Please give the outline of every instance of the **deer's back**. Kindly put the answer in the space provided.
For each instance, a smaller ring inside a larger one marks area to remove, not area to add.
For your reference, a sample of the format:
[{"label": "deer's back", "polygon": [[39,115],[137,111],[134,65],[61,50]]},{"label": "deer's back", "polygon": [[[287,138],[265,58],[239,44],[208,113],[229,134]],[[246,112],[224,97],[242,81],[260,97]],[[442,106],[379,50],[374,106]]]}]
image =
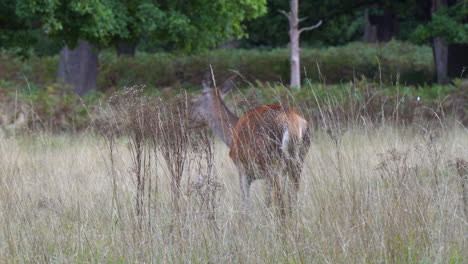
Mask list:
[{"label": "deer's back", "polygon": [[307,128],[307,122],[298,112],[295,108],[289,106],[275,105],[268,105],[257,109],[249,111],[242,115],[239,120],[234,129],[231,145],[230,156],[236,164],[240,164],[247,167],[252,166],[259,166],[263,169],[278,161],[282,156],[282,152],[287,141],[301,139],[304,135]]}]

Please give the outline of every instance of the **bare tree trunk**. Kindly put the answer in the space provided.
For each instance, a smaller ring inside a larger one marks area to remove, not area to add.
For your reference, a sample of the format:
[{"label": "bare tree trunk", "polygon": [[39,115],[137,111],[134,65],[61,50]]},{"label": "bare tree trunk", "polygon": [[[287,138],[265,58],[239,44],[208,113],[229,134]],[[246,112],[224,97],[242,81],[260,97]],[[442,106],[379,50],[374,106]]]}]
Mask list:
[{"label": "bare tree trunk", "polygon": [[300,47],[299,43],[300,35],[298,28],[298,0],[291,0],[290,2],[291,14],[289,20],[290,28],[289,32],[290,38],[290,68],[291,73],[290,80],[290,86],[297,89],[301,89],[300,65]]},{"label": "bare tree trunk", "polygon": [[60,53],[60,58],[57,76],[57,82],[58,82],[73,86],[76,93],[82,95],[91,90],[96,90],[96,84],[98,72],[98,53],[94,51],[93,46],[86,41],[79,40],[76,48],[72,50],[65,46]]},{"label": "bare tree trunk", "polygon": [[320,26],[322,22],[321,20],[316,24],[312,26],[301,28],[299,30],[299,22],[306,20],[306,18],[298,18],[298,0],[290,0],[290,12],[280,11],[283,14],[288,18],[290,29],[289,28],[290,44],[290,54],[291,66],[290,70],[291,76],[290,85],[292,88],[299,89],[301,88],[300,63],[300,34],[305,31],[309,31],[314,29]]},{"label": "bare tree trunk", "polygon": [[[448,73],[448,46],[444,42],[443,38],[439,37],[434,37],[433,40],[433,45],[432,45],[436,69],[437,81],[438,84],[445,84],[449,82]],[[434,13],[440,9],[447,6],[447,0],[433,0],[432,5],[432,13]]]}]

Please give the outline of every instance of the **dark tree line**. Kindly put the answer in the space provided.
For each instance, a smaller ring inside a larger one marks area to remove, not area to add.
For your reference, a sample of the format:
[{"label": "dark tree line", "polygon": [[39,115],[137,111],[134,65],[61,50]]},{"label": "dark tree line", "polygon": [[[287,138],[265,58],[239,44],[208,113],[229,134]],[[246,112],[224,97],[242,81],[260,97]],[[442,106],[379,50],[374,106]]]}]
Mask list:
[{"label": "dark tree line", "polygon": [[[134,54],[136,44],[144,36],[153,41],[157,45],[168,45],[179,52],[191,52],[219,45],[233,36],[241,37],[245,34],[244,29],[241,25],[241,21],[254,18],[265,13],[266,0],[219,0],[215,1],[207,0],[193,0],[189,1],[179,0],[164,1],[146,0],[108,0],[96,1],[60,0],[56,1],[38,0],[20,0],[16,1],[0,0],[0,48],[18,49],[23,54],[30,44],[28,31],[39,30],[50,38],[63,43],[57,75],[57,81],[74,86],[74,91],[81,95],[96,88],[96,79],[98,72],[98,54],[101,49],[107,47],[117,47],[120,54]],[[16,34],[25,31],[25,38]]]},{"label": "dark tree line", "polygon": [[[0,49],[10,49],[25,57],[30,49],[41,37],[55,41],[46,51],[55,49],[58,45],[62,46],[57,80],[73,85],[79,94],[95,89],[98,65],[98,53],[102,48],[115,47],[119,55],[134,55],[138,45],[150,50],[157,49],[189,53],[198,50],[217,47],[231,39],[241,39],[241,47],[285,47],[290,41],[288,20],[278,11],[290,9],[290,0],[254,0],[248,1],[234,0],[195,0],[191,1],[177,0],[166,1],[140,0],[133,1],[117,0],[89,1],[0,0]],[[396,39],[431,45],[433,49],[438,83],[447,83],[451,78],[460,77],[468,61],[468,2],[464,0],[310,0],[299,2],[298,18],[308,18],[307,22],[323,21],[322,25],[313,31],[301,34],[301,45],[318,46],[338,45],[353,41],[363,41],[372,43],[385,42]]]},{"label": "dark tree line", "polygon": [[[327,1],[309,0],[300,2],[299,17],[306,17],[317,20],[324,20],[323,25],[312,32],[301,35],[301,41],[303,45],[331,45],[342,44],[352,41],[364,41],[370,43],[386,42],[396,39],[431,45],[433,49],[438,83],[447,83],[450,78],[461,77],[464,67],[468,66],[468,1],[464,0],[343,0],[331,0]],[[250,37],[246,42],[247,46],[267,46],[274,47],[287,45],[289,41],[288,36],[283,33],[288,31],[287,21],[276,10],[287,10],[289,1],[279,0],[268,1],[268,13],[264,16],[246,23],[248,33]]]}]

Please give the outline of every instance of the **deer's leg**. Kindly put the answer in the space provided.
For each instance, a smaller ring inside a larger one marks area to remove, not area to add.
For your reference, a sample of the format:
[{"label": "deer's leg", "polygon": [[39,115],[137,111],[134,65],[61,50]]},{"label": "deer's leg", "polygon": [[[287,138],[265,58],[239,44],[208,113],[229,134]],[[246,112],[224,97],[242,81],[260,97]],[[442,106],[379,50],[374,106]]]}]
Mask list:
[{"label": "deer's leg", "polygon": [[272,204],[272,193],[273,187],[272,180],[268,179],[266,179],[266,183],[264,185],[264,189],[265,203],[268,208],[270,208]]},{"label": "deer's leg", "polygon": [[287,177],[289,181],[288,195],[289,211],[290,215],[292,215],[294,207],[297,205],[297,194],[300,187],[300,183],[301,165],[297,160],[292,160],[292,159],[286,161],[285,169]]},{"label": "deer's leg", "polygon": [[[260,172],[261,170],[262,177],[267,181],[264,185],[264,189],[265,203],[268,208],[269,208],[277,201],[276,197],[277,197],[275,189],[275,181],[274,177],[279,176],[278,174],[280,173],[281,169],[280,162],[274,162],[266,166],[262,166]],[[280,182],[278,181],[276,185],[279,187]],[[280,178],[277,179],[280,180]]]},{"label": "deer's leg", "polygon": [[240,176],[240,186],[242,194],[242,201],[244,205],[247,205],[250,198],[250,188],[251,182],[250,178],[246,172],[245,171],[241,171]]},{"label": "deer's leg", "polygon": [[285,165],[286,172],[293,188],[292,188],[291,192],[293,192],[289,195],[290,201],[290,209],[291,211],[293,206],[297,205],[297,194],[299,190],[300,186],[301,175],[304,165],[304,160],[310,147],[311,142],[310,139],[310,129],[308,128],[305,133],[301,141],[296,148],[295,151],[297,154],[295,159],[289,159],[285,160],[286,166]]},{"label": "deer's leg", "polygon": [[270,172],[269,178],[271,182],[271,186],[273,187],[275,201],[277,206],[279,207],[281,217],[284,219],[285,215],[286,217],[285,205],[283,197],[283,192],[281,186],[281,184],[280,173],[276,172],[272,172],[271,174]]},{"label": "deer's leg", "polygon": [[290,159],[285,162],[286,164],[285,166],[286,174],[290,180],[291,184],[293,188],[292,191],[296,193],[299,189],[300,185],[300,179],[302,168],[302,166],[301,161]]}]

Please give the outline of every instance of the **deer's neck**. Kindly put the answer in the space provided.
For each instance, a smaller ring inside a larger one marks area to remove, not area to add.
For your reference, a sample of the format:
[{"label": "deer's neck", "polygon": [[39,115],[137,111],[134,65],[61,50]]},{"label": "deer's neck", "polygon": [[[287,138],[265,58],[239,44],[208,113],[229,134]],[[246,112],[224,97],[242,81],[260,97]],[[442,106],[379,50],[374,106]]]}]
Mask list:
[{"label": "deer's neck", "polygon": [[230,146],[233,134],[233,130],[239,119],[236,115],[229,110],[221,98],[216,98],[214,105],[213,114],[211,120],[208,120],[208,125],[217,136],[220,137],[227,146]]}]

